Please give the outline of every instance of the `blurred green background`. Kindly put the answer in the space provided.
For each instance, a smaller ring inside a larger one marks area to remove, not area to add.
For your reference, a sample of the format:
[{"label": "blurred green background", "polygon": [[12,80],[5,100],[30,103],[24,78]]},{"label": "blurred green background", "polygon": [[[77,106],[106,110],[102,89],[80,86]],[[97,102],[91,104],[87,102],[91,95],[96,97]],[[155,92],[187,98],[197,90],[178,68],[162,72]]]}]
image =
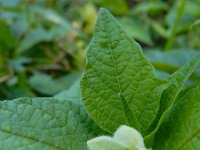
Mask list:
[{"label": "blurred green background", "polygon": [[[189,60],[200,51],[200,0],[121,0],[0,0],[0,100],[9,99],[28,96],[28,97],[45,96],[70,97],[71,99],[79,97],[79,81],[84,64],[86,48],[90,41],[99,7],[106,7],[116,17],[128,34],[136,40],[142,47],[146,56],[147,56],[155,67],[158,75],[164,78],[174,71]],[[193,81],[200,81],[198,69],[192,76]]]}]

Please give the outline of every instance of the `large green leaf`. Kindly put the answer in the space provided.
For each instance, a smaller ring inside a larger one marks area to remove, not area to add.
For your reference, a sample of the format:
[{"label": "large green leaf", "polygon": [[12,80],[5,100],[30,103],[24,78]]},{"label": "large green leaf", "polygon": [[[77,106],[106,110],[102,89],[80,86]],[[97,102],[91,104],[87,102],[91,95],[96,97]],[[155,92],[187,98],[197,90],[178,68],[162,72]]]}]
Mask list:
[{"label": "large green leaf", "polygon": [[200,85],[198,85],[198,86],[187,93],[183,98],[183,99],[178,102],[170,112],[168,116],[163,123],[159,131],[156,136],[155,145],[154,143],[153,149],[158,150],[198,150],[200,147],[200,110],[200,103],[199,99],[200,95]]},{"label": "large green leaf", "polygon": [[86,141],[93,137],[97,136],[101,131],[88,116],[80,105],[71,102],[66,100],[57,100],[53,98],[22,98],[11,101],[4,101],[0,102],[0,149],[5,150],[29,150],[33,149],[44,150],[87,150]]},{"label": "large green leaf", "polygon": [[87,62],[83,78],[82,77],[81,85],[83,102],[88,112],[95,121],[104,129],[109,132],[115,131],[121,124],[125,124],[134,127],[143,134],[147,130],[154,119],[158,110],[160,102],[160,97],[162,92],[167,85],[167,81],[156,77],[153,68],[143,55],[140,46],[125,33],[121,27],[108,11],[102,8],[99,13],[93,38],[89,46],[87,57]]}]

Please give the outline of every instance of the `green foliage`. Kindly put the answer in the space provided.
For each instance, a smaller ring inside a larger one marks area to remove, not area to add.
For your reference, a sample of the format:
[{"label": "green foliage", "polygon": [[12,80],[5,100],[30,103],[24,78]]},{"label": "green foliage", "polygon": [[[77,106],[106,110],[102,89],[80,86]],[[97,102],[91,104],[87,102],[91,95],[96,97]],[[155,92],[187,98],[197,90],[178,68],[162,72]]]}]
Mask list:
[{"label": "green foliage", "polygon": [[[39,0],[34,2],[28,1],[14,0],[10,3],[4,0],[0,0],[0,12],[1,10],[0,19],[0,78],[0,99],[11,99],[23,96],[53,96],[63,90],[68,89],[71,85],[70,83],[53,81],[55,79],[64,78],[68,75],[70,76],[75,70],[79,71],[83,65],[84,61],[84,49],[88,39],[88,35],[80,31],[81,29],[73,27],[72,23],[75,20],[70,20],[64,16],[65,10],[59,10],[57,8],[64,9],[65,5],[58,3],[55,6],[53,1],[47,3],[47,1],[40,2]],[[38,72],[46,76],[35,76]],[[50,85],[45,85],[46,81]],[[46,4],[50,5],[47,8]],[[75,23],[79,25],[79,22]],[[76,77],[73,79],[75,81]]]},{"label": "green foliage", "polygon": [[[142,55],[137,43],[129,38],[124,32],[114,18],[110,15],[108,11],[101,9],[99,13],[93,38],[88,48],[87,58],[85,71],[81,83],[83,102],[88,112],[91,116],[98,124],[101,127],[107,131],[112,133],[118,127],[122,124],[126,124],[135,128],[141,132],[145,136],[146,134],[145,141],[147,146],[151,146],[155,135],[163,121],[173,107],[175,99],[180,92],[186,82],[200,62],[200,56],[199,54],[190,61],[167,78],[169,82],[169,84],[165,81],[160,79],[154,80],[156,78],[152,71],[147,68],[149,64]],[[167,84],[163,87],[158,84],[158,80],[163,81],[159,83]],[[143,74],[144,69],[150,72],[150,73]],[[158,101],[157,105],[153,105],[156,103],[156,94],[158,94],[157,101]],[[157,86],[160,90],[155,90]],[[146,92],[149,90],[151,91],[150,93]],[[149,115],[153,113],[153,117]],[[144,75],[148,74],[148,76]]]},{"label": "green foliage", "polygon": [[[199,0],[189,1],[185,0],[175,1],[150,1],[146,2],[125,0],[70,0],[66,1],[44,0],[27,1],[23,0],[0,0],[0,112],[0,149],[11,150],[18,149],[22,150],[28,149],[49,150],[47,149],[88,150],[87,141],[97,136],[108,138],[102,140],[104,149],[109,146],[107,142],[113,143],[113,139],[104,135],[111,135],[122,125],[128,125],[132,131],[120,130],[119,137],[127,136],[126,132],[131,134],[134,127],[140,134],[136,130],[137,135],[143,136],[145,144],[140,147],[131,146],[131,149],[144,150],[144,147],[161,150],[196,150],[200,149],[199,140],[199,106],[200,74],[199,63],[200,59],[199,48]],[[117,147],[114,140],[114,149],[123,149],[128,145],[123,142],[135,142],[128,137]],[[98,15],[97,10],[103,6],[116,15],[116,19],[105,9],[101,9]],[[86,53],[86,69],[82,70]],[[84,50],[88,44],[91,37],[92,39],[87,51]],[[46,96],[53,98],[32,98]],[[95,20],[96,24],[93,36]]]}]

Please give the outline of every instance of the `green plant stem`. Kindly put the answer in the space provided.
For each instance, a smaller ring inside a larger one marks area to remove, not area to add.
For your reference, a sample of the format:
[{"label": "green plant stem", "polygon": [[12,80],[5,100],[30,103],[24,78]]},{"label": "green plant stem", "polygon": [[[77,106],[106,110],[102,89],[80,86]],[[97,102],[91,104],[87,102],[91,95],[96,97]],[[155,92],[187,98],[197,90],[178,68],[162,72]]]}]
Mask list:
[{"label": "green plant stem", "polygon": [[176,30],[178,26],[180,23],[183,13],[185,8],[186,0],[181,0],[180,3],[180,4],[177,8],[177,16],[174,24],[171,31],[165,47],[165,51],[169,51],[171,48],[174,40],[176,36]]}]

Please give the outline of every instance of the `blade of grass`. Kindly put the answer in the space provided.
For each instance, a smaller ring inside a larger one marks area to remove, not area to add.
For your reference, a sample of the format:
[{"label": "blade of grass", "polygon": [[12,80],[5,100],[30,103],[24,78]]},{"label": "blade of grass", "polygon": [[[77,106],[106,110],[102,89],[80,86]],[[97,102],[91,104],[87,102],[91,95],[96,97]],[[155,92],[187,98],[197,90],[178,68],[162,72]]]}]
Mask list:
[{"label": "blade of grass", "polygon": [[169,37],[165,46],[165,51],[169,51],[171,48],[174,40],[176,36],[176,32],[177,28],[180,23],[185,7],[186,3],[186,0],[181,0],[179,6],[177,8],[177,14],[175,22],[170,33]]}]

